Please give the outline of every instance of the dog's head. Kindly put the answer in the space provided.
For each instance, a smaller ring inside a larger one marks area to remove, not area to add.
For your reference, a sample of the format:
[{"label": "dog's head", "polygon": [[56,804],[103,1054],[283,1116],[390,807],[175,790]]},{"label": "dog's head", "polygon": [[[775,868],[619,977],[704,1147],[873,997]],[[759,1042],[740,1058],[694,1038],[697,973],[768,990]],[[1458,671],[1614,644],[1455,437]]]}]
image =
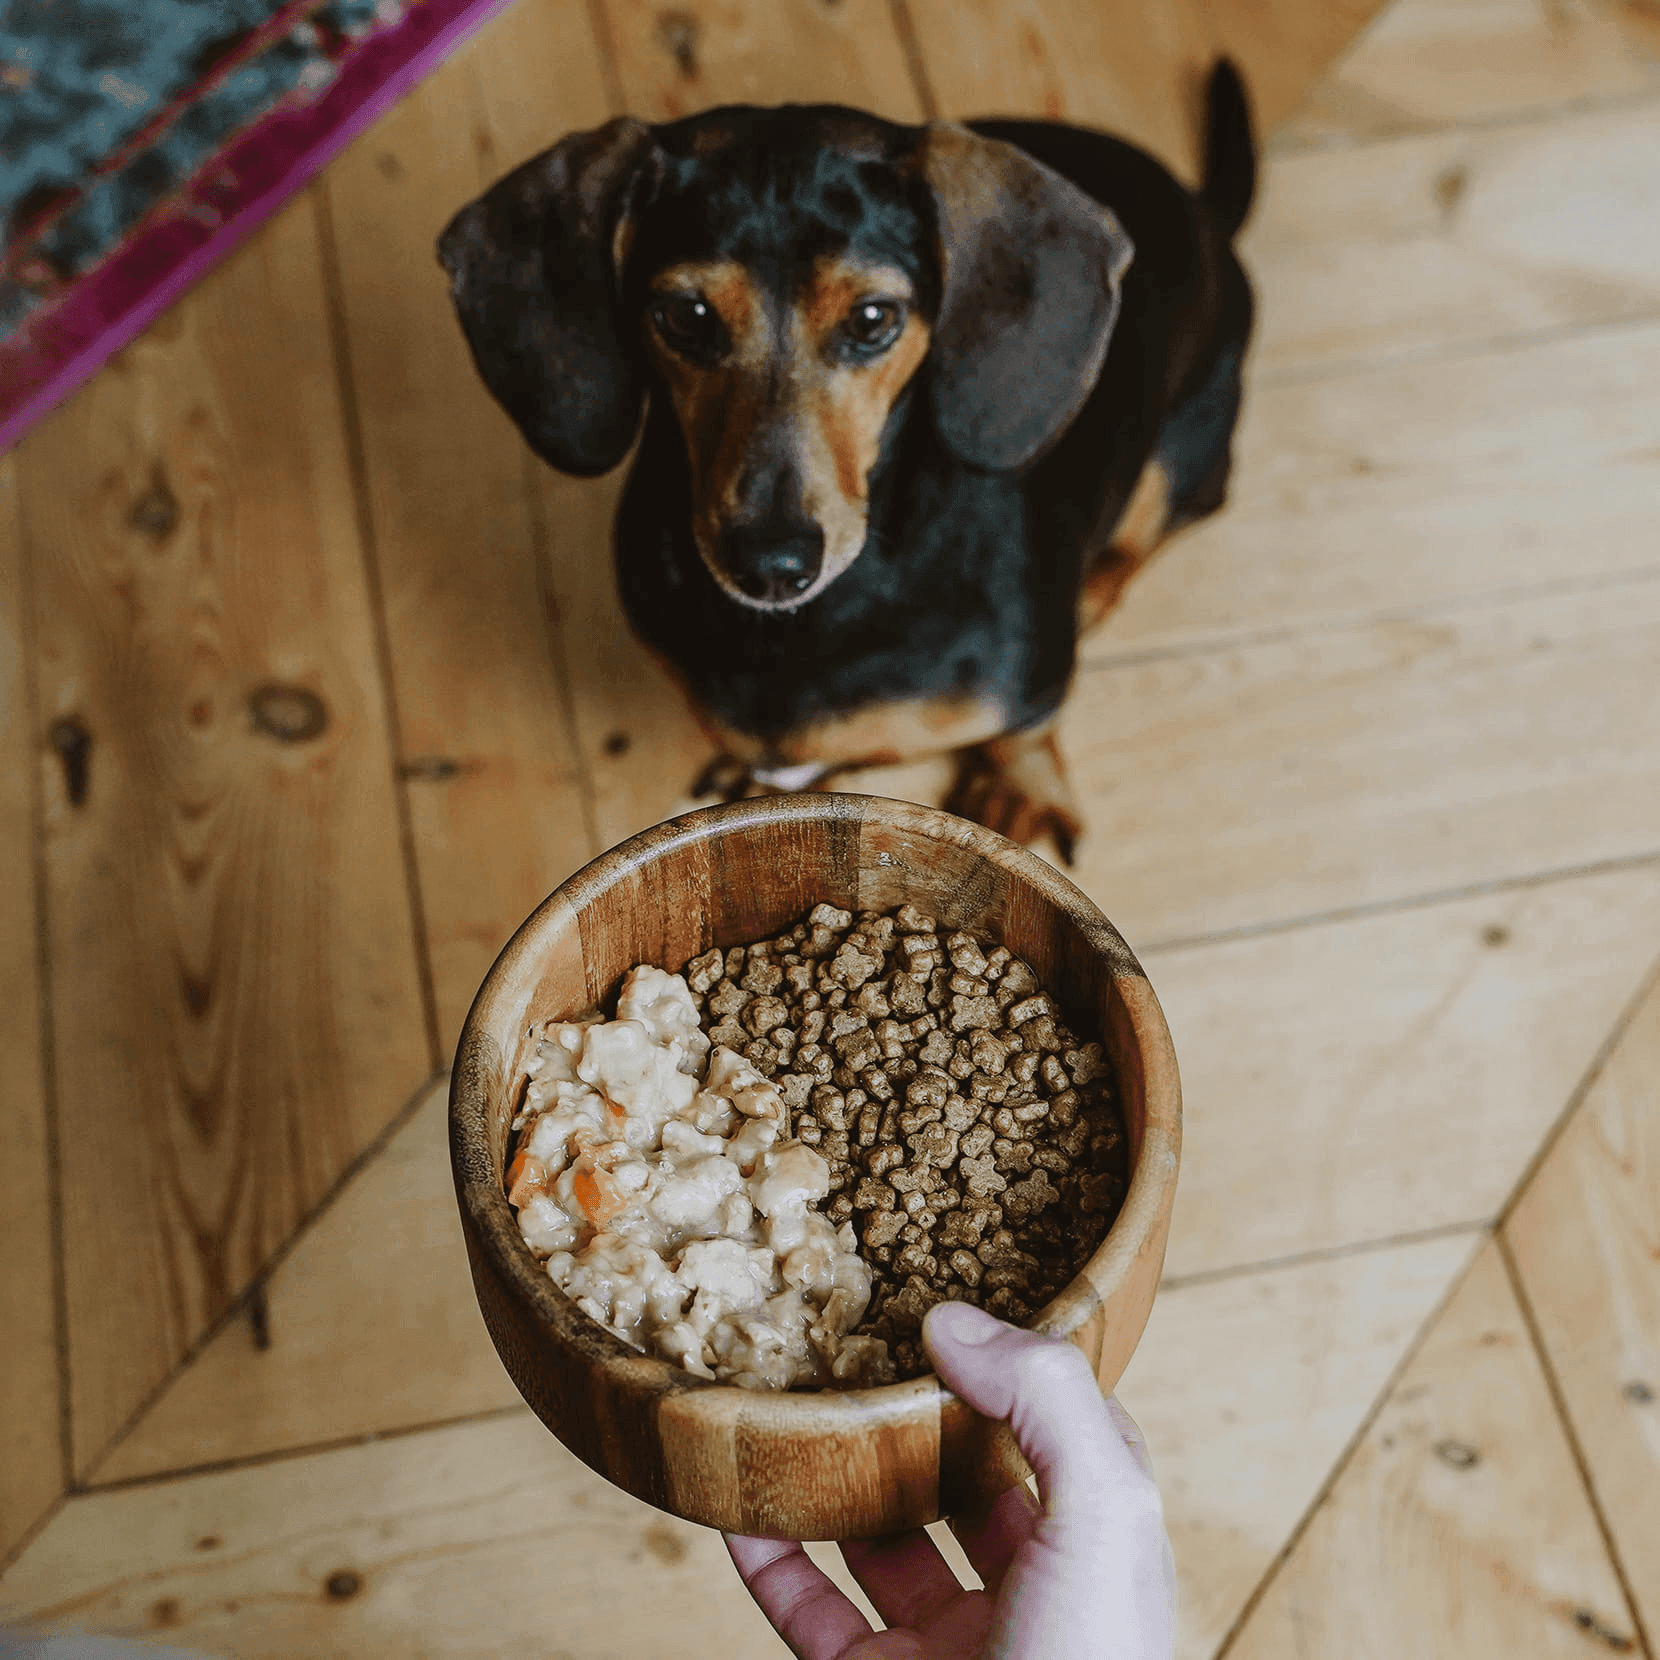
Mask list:
[{"label": "dog's head", "polygon": [[939,437],[963,464],[993,472],[1020,469],[1041,453],[1077,413],[1100,371],[1132,247],[1112,214],[1020,150],[947,124],[908,129],[836,107],[718,110],[654,129],[627,118],[566,140],[514,171],[452,220],[438,244],[462,323],[484,381],[545,461],[585,476],[612,468],[632,445],[648,387],[672,402],[689,460],[693,541],[716,582],[735,600],[756,609],[793,609],[818,595],[865,547],[870,477],[912,385],[924,386]]}]

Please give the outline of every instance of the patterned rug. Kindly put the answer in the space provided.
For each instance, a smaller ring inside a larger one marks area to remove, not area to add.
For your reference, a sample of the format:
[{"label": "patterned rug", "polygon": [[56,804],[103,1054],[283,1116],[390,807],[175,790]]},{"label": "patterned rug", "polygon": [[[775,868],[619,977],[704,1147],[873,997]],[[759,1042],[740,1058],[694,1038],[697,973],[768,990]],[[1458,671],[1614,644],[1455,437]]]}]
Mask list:
[{"label": "patterned rug", "polygon": [[100,366],[311,177],[321,165],[501,4],[504,0],[0,0],[0,452]]}]

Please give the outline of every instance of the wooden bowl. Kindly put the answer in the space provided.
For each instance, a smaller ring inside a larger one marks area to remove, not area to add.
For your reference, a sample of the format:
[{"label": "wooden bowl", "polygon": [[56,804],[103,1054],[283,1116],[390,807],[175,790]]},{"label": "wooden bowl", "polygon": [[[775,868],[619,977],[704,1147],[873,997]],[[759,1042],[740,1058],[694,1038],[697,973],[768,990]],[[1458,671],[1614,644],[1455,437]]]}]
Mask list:
[{"label": "wooden bowl", "polygon": [[945,813],[901,802],[842,794],[789,794],[694,812],[631,838],[563,883],[521,927],[486,977],[462,1032],[451,1088],[451,1151],[461,1217],[481,1311],[505,1367],[537,1416],[590,1467],[648,1503],[700,1524],[743,1533],[816,1540],[872,1536],[914,1527],[987,1501],[1028,1473],[1005,1427],[981,1419],[931,1376],[865,1390],[762,1393],[710,1382],[632,1349],[578,1311],[524,1247],[502,1183],[511,1121],[523,1097],[532,1024],[573,1017],[608,1001],[627,969],[642,961],[675,970],[709,948],[760,941],[793,925],[816,902],[880,911],[908,901],[952,928],[985,928],[1030,964],[1062,1008],[1090,1013],[1117,1076],[1131,1147],[1132,1179],[1122,1211],[1082,1273],[1031,1322],[1078,1345],[1108,1391],[1121,1375],[1147,1320],[1162,1264],[1178,1166],[1181,1092],[1169,1033],[1150,984],[1122,938],[1089,899],[1042,860],[992,832]]}]

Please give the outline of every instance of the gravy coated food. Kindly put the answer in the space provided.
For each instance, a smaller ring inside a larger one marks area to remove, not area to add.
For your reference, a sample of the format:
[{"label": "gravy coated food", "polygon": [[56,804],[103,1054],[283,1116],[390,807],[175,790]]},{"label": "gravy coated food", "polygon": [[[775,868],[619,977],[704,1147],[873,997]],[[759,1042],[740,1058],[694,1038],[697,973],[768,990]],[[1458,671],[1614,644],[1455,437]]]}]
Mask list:
[{"label": "gravy coated food", "polygon": [[829,1166],[813,1149],[783,1136],[785,1113],[778,1089],[731,1049],[711,1046],[684,978],[641,964],[624,979],[615,1021],[553,1023],[545,1028],[531,1066],[525,1105],[514,1125],[524,1133],[508,1179],[522,1234],[552,1276],[586,1314],[625,1340],[700,1375],[754,1388],[885,1383],[894,1375],[886,1343],[850,1334],[869,1306],[872,1280],[850,1225],[835,1226],[815,1207],[829,1192]]}]

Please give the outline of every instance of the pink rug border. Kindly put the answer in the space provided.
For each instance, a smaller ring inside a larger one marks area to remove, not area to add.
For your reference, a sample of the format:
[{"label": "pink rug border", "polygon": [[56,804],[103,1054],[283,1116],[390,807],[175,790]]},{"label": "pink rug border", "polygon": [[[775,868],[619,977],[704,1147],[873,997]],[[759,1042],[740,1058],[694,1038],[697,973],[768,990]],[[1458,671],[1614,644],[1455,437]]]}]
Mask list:
[{"label": "pink rug border", "polygon": [[504,5],[508,0],[415,0],[403,21],[374,33],[339,62],[332,81],[302,102],[292,94],[245,129],[177,192],[160,205],[107,257],[63,294],[32,311],[0,345],[0,454],[16,443],[33,424],[73,392],[271,215],[333,157]]}]

